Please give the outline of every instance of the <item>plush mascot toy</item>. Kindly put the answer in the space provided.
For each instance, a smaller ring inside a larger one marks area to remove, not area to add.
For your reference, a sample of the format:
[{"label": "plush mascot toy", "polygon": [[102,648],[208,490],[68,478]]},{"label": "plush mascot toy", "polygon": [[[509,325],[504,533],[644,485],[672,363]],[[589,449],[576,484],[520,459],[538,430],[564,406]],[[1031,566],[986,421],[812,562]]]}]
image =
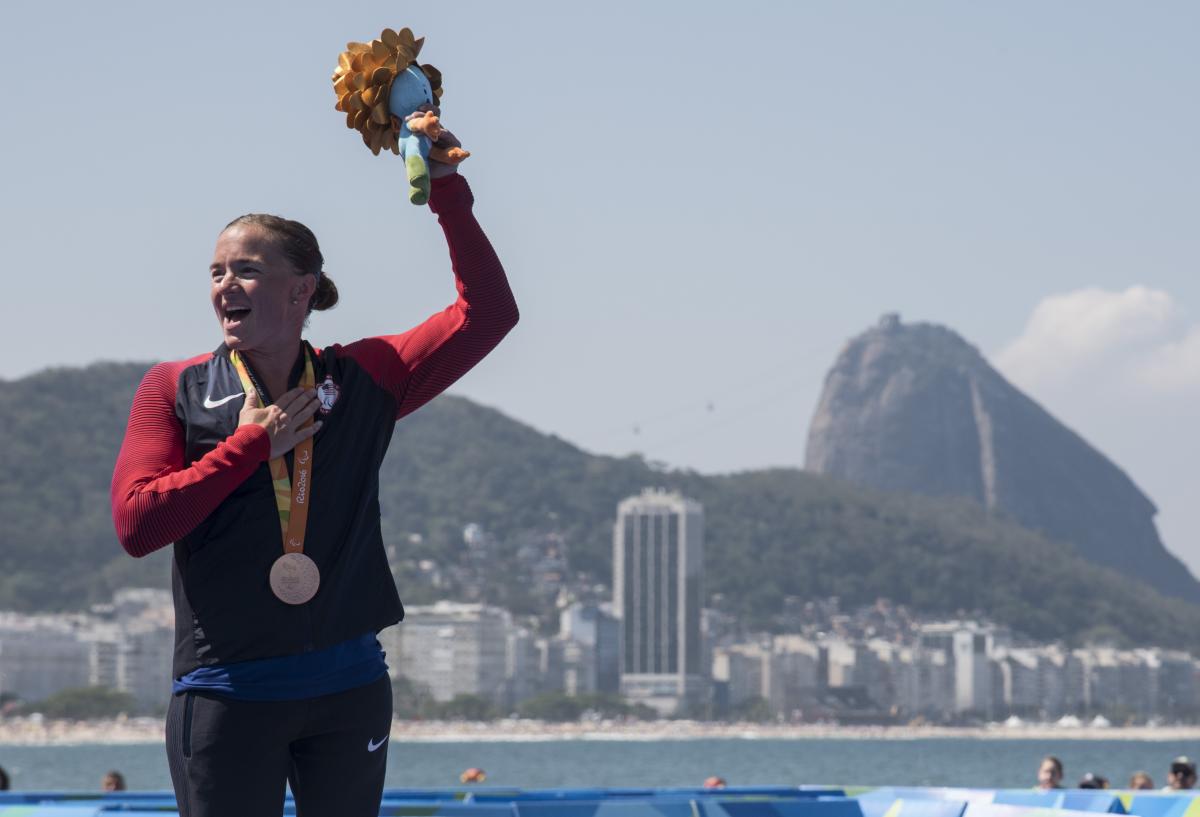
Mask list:
[{"label": "plush mascot toy", "polygon": [[337,98],[336,109],[346,114],[347,127],[358,130],[367,146],[376,156],[385,148],[404,158],[409,184],[409,201],[417,205],[427,203],[430,189],[430,160],[454,166],[469,156],[440,124],[441,73],[431,65],[419,65],[416,60],[425,38],[416,39],[410,29],[404,28],[397,32],[389,28],[369,43],[350,42],[340,56],[332,78]]}]

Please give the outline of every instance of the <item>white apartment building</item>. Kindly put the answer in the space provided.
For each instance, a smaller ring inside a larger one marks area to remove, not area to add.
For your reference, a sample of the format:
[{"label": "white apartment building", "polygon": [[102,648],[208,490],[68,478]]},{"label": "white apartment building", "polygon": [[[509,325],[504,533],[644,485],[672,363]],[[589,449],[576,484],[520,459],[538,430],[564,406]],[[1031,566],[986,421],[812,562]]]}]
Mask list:
[{"label": "white apartment building", "polygon": [[564,691],[569,695],[588,693],[616,693],[619,689],[619,673],[621,622],[612,615],[610,606],[575,602],[560,610],[559,640],[564,643]]},{"label": "white apartment building", "polygon": [[993,694],[994,698],[992,710],[998,716],[1005,713],[1026,716],[1037,716],[1044,707],[1042,680],[1041,658],[1034,649],[1000,648],[993,654]]},{"label": "white apartment building", "polygon": [[65,689],[89,686],[88,646],[78,636],[87,619],[80,616],[46,615],[26,615],[0,611],[0,692],[13,694],[26,701],[39,701]]},{"label": "white apartment building", "polygon": [[993,678],[989,658],[993,651],[995,628],[967,621],[951,621],[921,625],[919,632],[919,645],[927,649],[942,649],[948,656],[954,679],[953,698],[953,711],[958,714],[971,713],[986,716],[991,716],[994,701],[992,692]]},{"label": "white apartment building", "polygon": [[776,635],[772,640],[772,669],[769,688],[765,696],[775,713],[787,715],[802,707],[806,699],[811,696],[818,686],[819,647],[815,642],[798,635]]},{"label": "white apartment building", "polygon": [[909,716],[945,717],[953,713],[954,695],[954,674],[950,659],[945,650],[913,646],[900,648],[895,651],[892,667],[896,698],[895,703],[899,712]]},{"label": "white apartment building", "polygon": [[511,617],[507,611],[486,604],[440,601],[432,605],[407,607],[404,622],[387,631],[392,672],[428,686],[436,700],[446,702],[459,695],[476,695],[505,706],[508,698],[508,647]]},{"label": "white apartment building", "polygon": [[174,647],[173,623],[143,617],[128,624],[123,628],[123,637],[120,642],[118,656],[117,689],[131,694],[141,707],[152,709],[165,708],[170,697],[172,682],[172,663]]},{"label": "white apartment building", "polygon": [[732,709],[755,698],[771,699],[772,655],[770,649],[758,644],[736,644],[712,649],[712,681],[727,684],[727,702]]},{"label": "white apartment building", "polygon": [[0,692],[12,693],[29,702],[40,701],[68,688],[103,687],[132,694],[140,710],[164,709],[170,694],[174,631],[170,593],[160,590],[127,588],[116,592],[112,605],[103,605],[103,616],[80,614],[52,614],[26,615],[9,612],[0,613]]},{"label": "white apartment building", "polygon": [[508,633],[506,640],[506,665],[507,705],[513,706],[544,691],[541,669],[542,652],[538,644],[539,638],[526,627],[512,627]]}]

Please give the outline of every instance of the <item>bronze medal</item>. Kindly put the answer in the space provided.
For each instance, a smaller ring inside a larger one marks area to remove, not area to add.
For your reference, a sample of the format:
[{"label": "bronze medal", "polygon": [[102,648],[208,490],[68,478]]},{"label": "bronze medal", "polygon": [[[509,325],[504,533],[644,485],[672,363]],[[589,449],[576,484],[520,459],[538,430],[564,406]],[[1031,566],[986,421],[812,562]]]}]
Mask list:
[{"label": "bronze medal", "polygon": [[[272,458],[269,462],[285,552],[272,565],[269,576],[269,585],[274,595],[282,602],[292,605],[305,604],[315,596],[320,584],[319,569],[313,560],[303,554],[308,512],[311,499],[311,485],[313,469],[313,440],[310,436],[294,448],[295,479],[290,475],[284,456]],[[268,398],[236,351],[229,355],[247,394],[256,391],[265,405]],[[310,390],[315,382],[312,360],[305,346],[305,369],[299,385]],[[306,427],[313,422],[310,417],[302,427]]]},{"label": "bronze medal", "polygon": [[319,569],[310,557],[298,552],[284,554],[274,561],[271,569],[269,581],[272,591],[277,598],[288,604],[297,605],[306,603],[314,597],[319,587],[320,581]]}]

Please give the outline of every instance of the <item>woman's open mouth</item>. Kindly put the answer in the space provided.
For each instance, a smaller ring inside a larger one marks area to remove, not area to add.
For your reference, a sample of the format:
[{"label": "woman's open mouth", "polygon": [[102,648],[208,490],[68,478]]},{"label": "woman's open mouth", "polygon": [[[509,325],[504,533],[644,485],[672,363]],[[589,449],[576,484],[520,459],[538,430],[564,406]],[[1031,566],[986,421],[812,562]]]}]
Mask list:
[{"label": "woman's open mouth", "polygon": [[224,318],[223,323],[226,328],[230,328],[238,326],[249,314],[251,309],[242,307],[224,309]]}]

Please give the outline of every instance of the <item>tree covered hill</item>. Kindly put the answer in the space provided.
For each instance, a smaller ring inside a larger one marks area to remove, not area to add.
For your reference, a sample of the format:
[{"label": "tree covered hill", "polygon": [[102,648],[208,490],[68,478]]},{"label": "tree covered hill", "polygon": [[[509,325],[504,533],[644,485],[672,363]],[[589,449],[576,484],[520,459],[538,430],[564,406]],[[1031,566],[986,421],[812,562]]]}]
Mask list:
[{"label": "tree covered hill", "polygon": [[[1076,640],[1090,631],[1105,630],[1135,643],[1200,648],[1200,607],[1160,596],[1146,586],[1084,560],[1071,545],[1052,542],[1009,521],[993,517],[969,501],[874,493],[792,468],[718,476],[655,470],[639,458],[597,457],[466,399],[444,396],[399,424],[381,478],[384,536],[405,554],[452,562],[461,546],[463,525],[475,521],[502,539],[530,531],[558,531],[566,538],[572,566],[607,581],[611,571],[611,531],[617,501],[650,485],[677,489],[705,504],[707,590],[724,596],[725,607],[755,625],[770,626],[786,597],[840,596],[847,604],[868,603],[882,596],[932,615],[976,610],[1035,638]],[[77,369],[53,369],[0,385],[0,423],[7,431],[7,467],[0,470],[0,609],[74,609],[109,598],[114,588],[130,584],[166,585],[169,568],[169,548],[139,561],[125,556],[116,541],[110,521],[108,485],[134,390],[147,364],[103,364]],[[410,533],[421,533],[419,544],[409,543]]]}]

